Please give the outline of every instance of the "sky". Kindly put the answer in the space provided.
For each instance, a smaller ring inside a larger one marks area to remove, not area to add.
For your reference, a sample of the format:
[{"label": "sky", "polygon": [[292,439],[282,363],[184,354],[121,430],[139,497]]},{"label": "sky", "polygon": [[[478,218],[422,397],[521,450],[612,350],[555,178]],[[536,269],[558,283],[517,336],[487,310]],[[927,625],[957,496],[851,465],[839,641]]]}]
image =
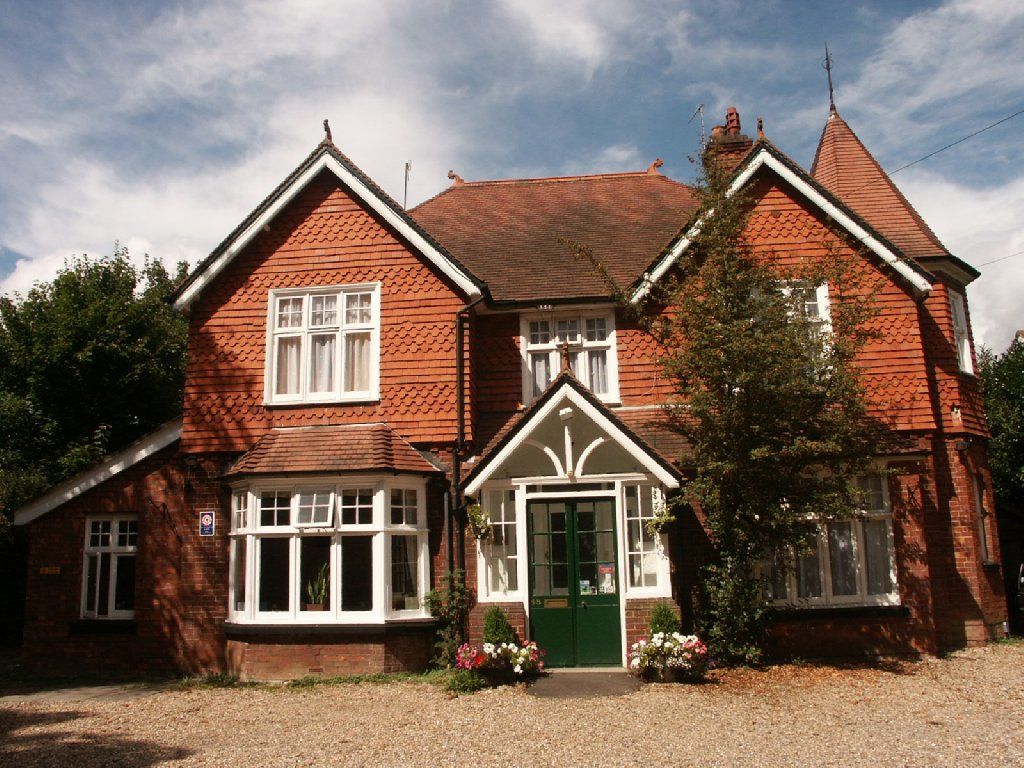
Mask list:
[{"label": "sky", "polygon": [[[767,137],[807,168],[829,111],[822,50],[827,42],[833,55],[836,107],[885,169],[892,170],[1024,108],[1024,3],[989,0],[937,2],[665,2],[657,0],[485,0],[478,2],[406,0],[308,0],[165,2],[0,0],[0,293],[24,292],[36,281],[51,279],[70,254],[109,255],[118,241],[136,258],[198,262],[321,141],[323,117],[330,118],[335,143],[395,198],[402,201],[404,164],[411,160],[410,207],[447,187],[449,168],[468,180],[644,169],[659,156],[667,176],[691,182],[701,128],[693,113],[703,103],[708,127],[723,120],[726,107],[736,105],[748,134],[762,115]],[[894,180],[954,254],[977,266],[1024,250],[1024,120],[1024,114],[894,176]],[[1024,322],[1024,253],[981,268],[984,275],[968,289],[976,341],[1003,350]]]}]

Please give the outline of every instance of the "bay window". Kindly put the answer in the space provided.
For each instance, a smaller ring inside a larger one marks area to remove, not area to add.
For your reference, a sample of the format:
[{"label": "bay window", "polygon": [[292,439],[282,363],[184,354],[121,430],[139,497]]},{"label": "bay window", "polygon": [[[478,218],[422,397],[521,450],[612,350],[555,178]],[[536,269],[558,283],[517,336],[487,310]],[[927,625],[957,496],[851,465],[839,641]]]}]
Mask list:
[{"label": "bay window", "polygon": [[136,562],[138,539],[138,521],[132,516],[89,517],[86,522],[86,536],[84,552],[81,617],[93,619],[130,619],[134,617]]},{"label": "bay window", "polygon": [[892,517],[886,481],[883,475],[874,474],[857,478],[865,506],[854,518],[819,525],[809,536],[808,545],[794,560],[777,555],[768,565],[767,596],[770,602],[780,606],[817,607],[835,605],[893,605],[898,603],[892,531]]},{"label": "bay window", "polygon": [[618,400],[618,383],[615,338],[615,312],[526,315],[521,320],[521,346],[523,353],[523,402],[528,404],[539,396],[561,370],[561,357],[563,346],[568,345],[570,366],[576,378],[602,400],[613,402]]},{"label": "bay window", "polygon": [[269,403],[358,401],[378,398],[379,300],[379,284],[364,284],[353,286],[295,290],[291,289],[271,291],[268,320],[267,383],[265,399]]},{"label": "bay window", "polygon": [[379,623],[390,617],[426,617],[424,599],[429,577],[424,481],[418,478],[364,479],[296,486],[270,480],[235,489],[232,498],[230,613],[233,621],[241,623]]}]

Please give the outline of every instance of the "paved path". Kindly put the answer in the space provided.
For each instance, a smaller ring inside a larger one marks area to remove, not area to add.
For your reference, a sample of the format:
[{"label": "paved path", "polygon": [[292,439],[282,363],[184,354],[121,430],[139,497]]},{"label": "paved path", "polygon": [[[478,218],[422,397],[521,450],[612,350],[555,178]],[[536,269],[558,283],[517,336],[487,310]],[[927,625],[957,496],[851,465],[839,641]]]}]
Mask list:
[{"label": "paved path", "polygon": [[0,690],[0,703],[15,704],[21,702],[56,703],[83,701],[127,701],[146,697],[176,687],[178,683],[172,682],[158,683],[138,683],[91,685],[34,685]]},{"label": "paved path", "polygon": [[640,689],[640,681],[634,676],[621,669],[600,670],[556,669],[546,676],[538,679],[526,689],[530,695],[545,698],[566,699],[589,698],[612,696],[619,696],[635,692]]}]

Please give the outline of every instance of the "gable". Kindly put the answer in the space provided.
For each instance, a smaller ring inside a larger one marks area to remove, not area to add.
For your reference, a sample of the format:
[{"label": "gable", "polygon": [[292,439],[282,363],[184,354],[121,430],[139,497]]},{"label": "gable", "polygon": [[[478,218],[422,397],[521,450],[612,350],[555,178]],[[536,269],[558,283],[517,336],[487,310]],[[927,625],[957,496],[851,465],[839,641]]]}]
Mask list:
[{"label": "gable", "polygon": [[668,488],[679,488],[680,473],[609,410],[568,372],[557,377],[538,400],[522,416],[480,459],[465,478],[464,490],[467,495],[475,495],[484,483],[496,476],[521,477],[542,476],[577,480],[604,473],[641,472],[651,474]]},{"label": "gable", "polygon": [[[727,193],[731,196],[749,184],[758,172],[772,173],[787,184],[803,199],[829,219],[854,240],[892,267],[918,297],[926,296],[931,291],[931,275],[905,258],[888,242],[842,203],[819,185],[797,166],[766,142],[761,142],[739,167]],[[653,285],[663,278],[684,253],[701,230],[703,219],[698,219],[670,245],[633,291],[631,302],[636,303],[648,295]]]},{"label": "gable", "polygon": [[185,310],[266,227],[304,190],[323,172],[331,173],[340,184],[402,238],[421,256],[435,267],[471,300],[482,296],[482,284],[449,254],[398,205],[331,143],[324,142],[297,168],[198,266],[170,297],[178,309]]}]

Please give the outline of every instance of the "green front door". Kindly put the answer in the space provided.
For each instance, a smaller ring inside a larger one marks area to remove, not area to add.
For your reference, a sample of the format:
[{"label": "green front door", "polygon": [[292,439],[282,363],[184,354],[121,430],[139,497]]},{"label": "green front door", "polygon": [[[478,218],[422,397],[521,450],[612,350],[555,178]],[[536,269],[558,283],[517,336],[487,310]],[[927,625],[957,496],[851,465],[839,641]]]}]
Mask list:
[{"label": "green front door", "polygon": [[619,603],[619,584],[615,540],[615,507],[612,499],[537,501],[528,503],[531,638],[547,651],[546,662],[549,666],[621,665],[621,633]]}]

